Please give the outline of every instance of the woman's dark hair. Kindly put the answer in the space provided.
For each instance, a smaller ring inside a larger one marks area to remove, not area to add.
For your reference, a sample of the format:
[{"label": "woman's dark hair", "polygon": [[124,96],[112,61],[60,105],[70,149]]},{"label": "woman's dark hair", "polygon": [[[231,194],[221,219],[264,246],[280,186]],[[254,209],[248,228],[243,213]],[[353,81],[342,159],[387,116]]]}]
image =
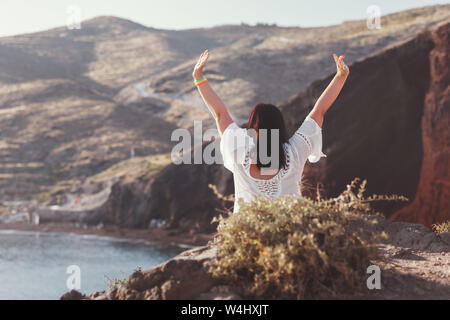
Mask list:
[{"label": "woman's dark hair", "polygon": [[[286,168],[286,155],[283,146],[283,144],[287,142],[287,135],[284,120],[281,111],[275,106],[271,104],[261,103],[255,106],[251,114],[248,124],[248,129],[254,129],[258,133],[258,129],[279,129],[279,139],[278,143],[279,153],[279,169]],[[271,163],[266,164],[260,163],[259,150],[259,134],[257,134],[257,168],[266,167],[270,167]],[[267,130],[267,148],[268,156],[271,157],[271,130]]]}]

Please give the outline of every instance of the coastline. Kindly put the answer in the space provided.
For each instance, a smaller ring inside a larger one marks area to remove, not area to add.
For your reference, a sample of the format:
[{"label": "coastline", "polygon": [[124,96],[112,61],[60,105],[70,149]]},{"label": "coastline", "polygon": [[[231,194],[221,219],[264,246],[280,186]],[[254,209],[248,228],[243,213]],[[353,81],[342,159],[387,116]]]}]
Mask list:
[{"label": "coastline", "polygon": [[169,230],[161,228],[145,229],[134,229],[120,228],[116,226],[105,226],[101,228],[94,226],[80,226],[75,224],[61,223],[49,223],[38,225],[34,225],[26,223],[17,223],[0,224],[0,230],[32,231],[47,232],[57,232],[94,235],[101,236],[105,236],[123,239],[136,240],[144,240],[152,242],[161,242],[167,244],[181,246],[187,249],[206,245],[208,241],[213,239],[213,234],[195,234],[191,235],[186,233],[181,233],[175,229],[169,229]]}]

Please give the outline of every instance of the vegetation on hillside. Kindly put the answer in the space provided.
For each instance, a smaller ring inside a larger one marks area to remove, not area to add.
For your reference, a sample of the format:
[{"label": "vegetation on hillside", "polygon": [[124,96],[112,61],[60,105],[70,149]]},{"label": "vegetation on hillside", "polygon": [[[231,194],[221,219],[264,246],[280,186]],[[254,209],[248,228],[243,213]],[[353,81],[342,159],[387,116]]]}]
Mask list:
[{"label": "vegetation on hillside", "polygon": [[446,233],[446,232],[450,232],[450,220],[446,221],[439,224],[433,224],[432,227],[433,231],[437,234]]}]

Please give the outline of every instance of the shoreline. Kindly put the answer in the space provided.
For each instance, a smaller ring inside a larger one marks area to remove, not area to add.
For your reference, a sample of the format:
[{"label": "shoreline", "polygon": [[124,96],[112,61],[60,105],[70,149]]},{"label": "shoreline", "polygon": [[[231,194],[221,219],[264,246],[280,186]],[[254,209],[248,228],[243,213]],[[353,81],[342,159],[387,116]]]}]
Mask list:
[{"label": "shoreline", "polygon": [[49,223],[38,225],[34,225],[26,223],[10,223],[6,224],[0,224],[0,230],[32,231],[47,232],[57,232],[83,234],[112,237],[121,239],[138,240],[145,240],[151,242],[160,242],[165,244],[176,245],[182,247],[186,247],[186,249],[206,245],[208,241],[213,239],[213,234],[204,234],[200,233],[191,235],[186,233],[181,233],[174,229],[169,230],[160,228],[148,229],[134,229],[120,228],[116,226],[110,225],[99,228],[96,226],[80,226],[75,224],[61,223]]}]

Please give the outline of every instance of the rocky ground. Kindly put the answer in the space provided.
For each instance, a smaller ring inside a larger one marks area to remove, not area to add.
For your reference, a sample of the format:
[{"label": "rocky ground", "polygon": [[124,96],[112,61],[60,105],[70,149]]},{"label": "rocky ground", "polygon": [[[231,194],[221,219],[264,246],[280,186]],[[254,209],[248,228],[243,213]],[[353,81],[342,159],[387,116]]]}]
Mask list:
[{"label": "rocky ground", "polygon": [[[381,289],[368,290],[364,292],[358,292],[353,295],[325,295],[316,299],[450,299],[450,233],[437,235],[422,225],[398,222],[390,222],[380,218],[380,223],[375,227],[389,234],[389,241],[380,246],[384,257],[379,261],[372,261],[381,268]],[[206,246],[190,249],[167,261],[150,269],[142,271],[136,271],[124,281],[106,291],[96,292],[86,295],[76,291],[72,291],[63,295],[60,299],[90,299],[99,300],[122,299],[214,299],[218,300],[227,299],[237,300],[242,299],[237,290],[225,282],[219,282],[208,274],[207,269],[214,261],[216,257],[216,249],[210,241]]]}]

